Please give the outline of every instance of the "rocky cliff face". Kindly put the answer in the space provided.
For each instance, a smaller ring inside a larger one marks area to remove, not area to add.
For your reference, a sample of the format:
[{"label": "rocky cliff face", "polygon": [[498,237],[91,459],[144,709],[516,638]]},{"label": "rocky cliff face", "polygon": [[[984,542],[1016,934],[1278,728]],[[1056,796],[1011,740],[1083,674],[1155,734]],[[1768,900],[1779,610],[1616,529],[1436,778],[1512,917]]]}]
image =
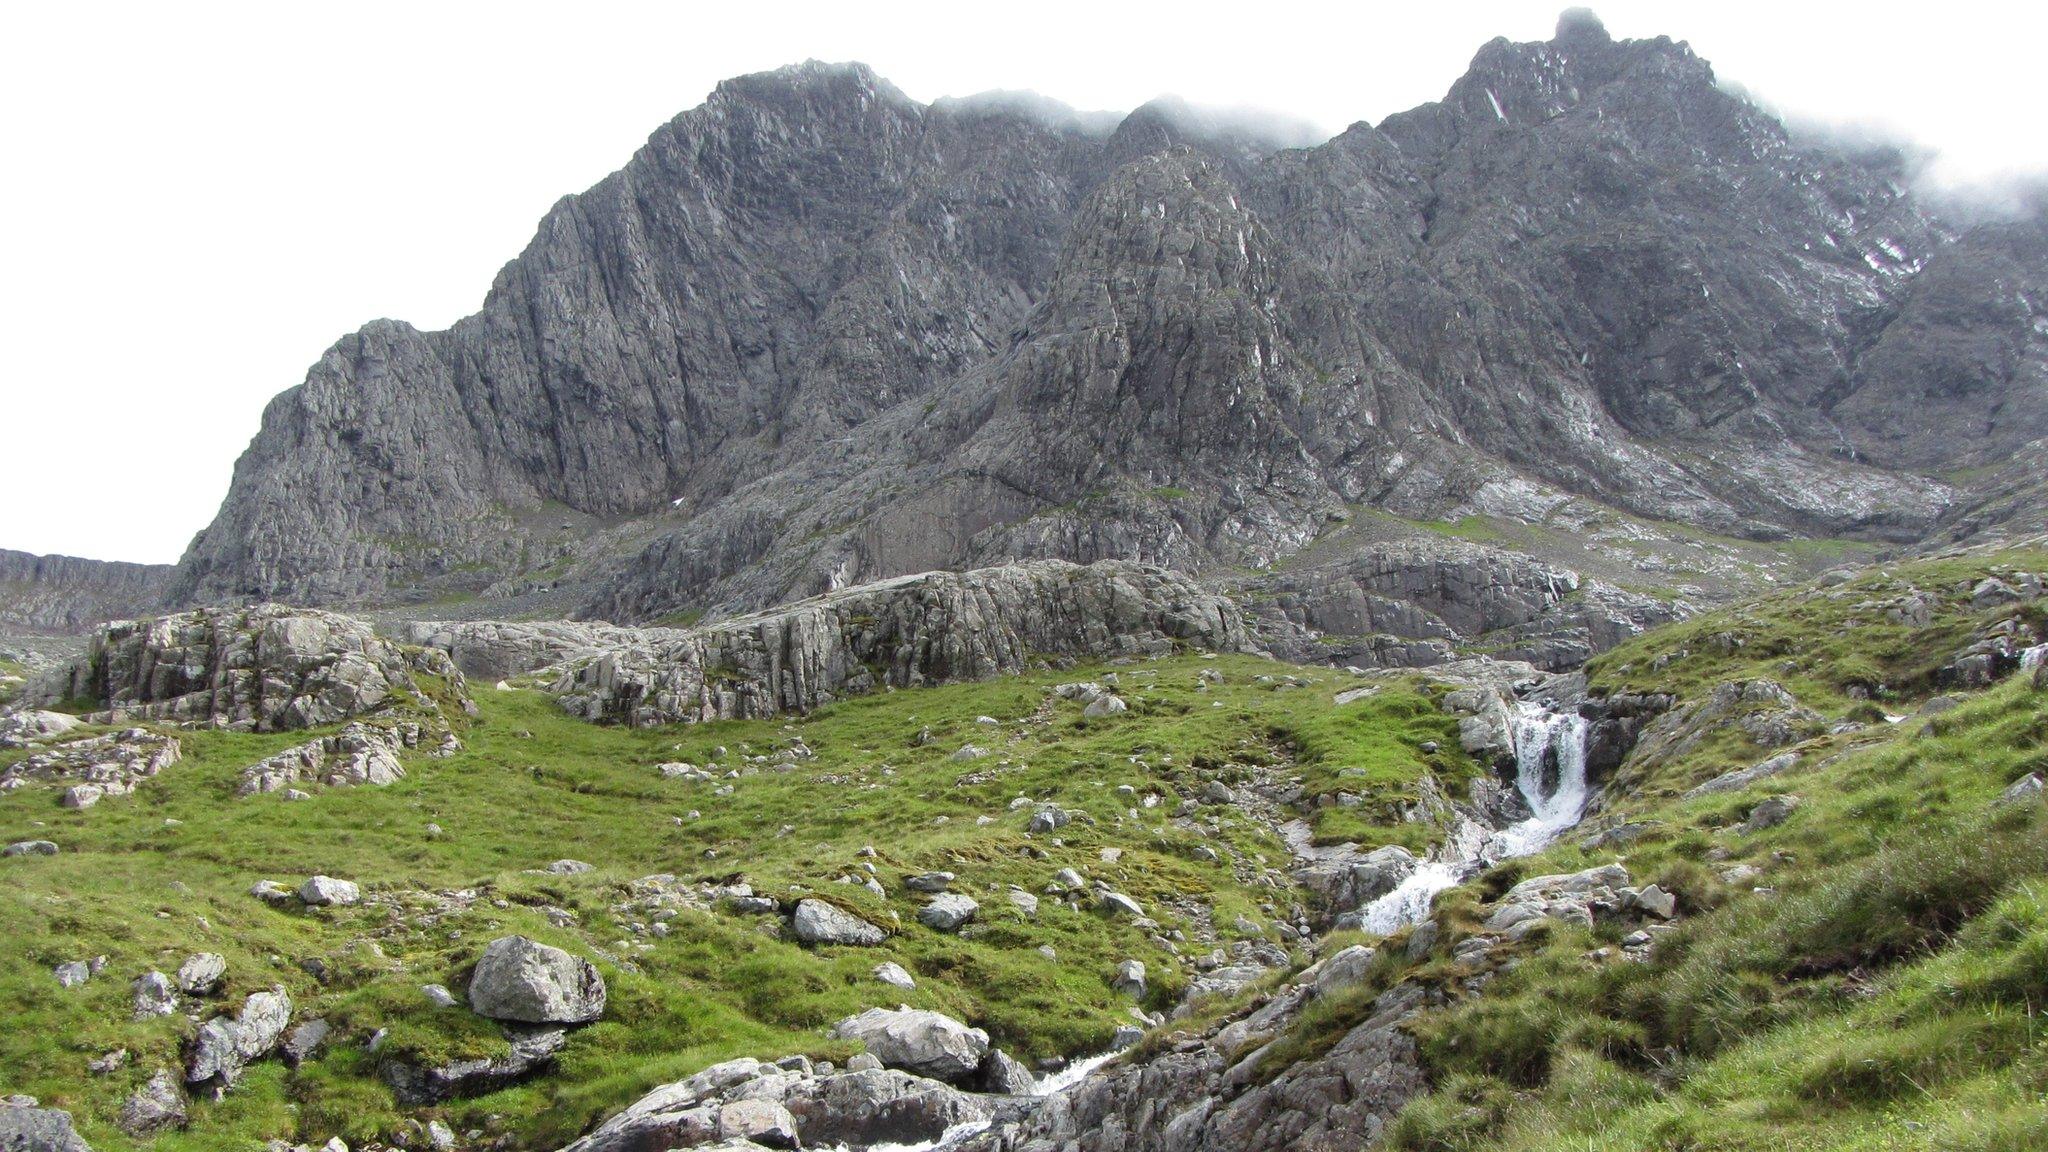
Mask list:
[{"label": "rocky cliff face", "polygon": [[58,555],[44,556],[0,548],[0,629],[70,634],[111,618],[143,615],[161,608],[173,571],[171,566],[98,561]]},{"label": "rocky cliff face", "polygon": [[[2043,335],[2032,301],[2048,263],[2038,221],[1958,231],[1908,196],[1896,161],[1801,145],[1768,115],[1717,85],[1711,67],[1679,42],[1611,40],[1595,21],[1574,15],[1546,43],[1488,43],[1444,100],[1287,151],[1164,104],[1139,110],[1108,132],[1051,108],[991,99],[918,106],[863,68],[808,65],[732,81],[658,132],[621,172],[557,206],[475,315],[437,334],[382,320],[343,340],[268,410],[219,516],[179,565],[174,597],[376,599],[455,589],[494,598],[565,587],[588,615],[640,621],[683,610],[728,614],[905,573],[1039,558],[1132,560],[1202,572],[1264,567],[1302,551],[1349,507],[1429,517],[1480,510],[1530,517],[1573,494],[1658,519],[1748,536],[1856,534],[1893,541],[1994,530],[2039,504],[2030,473],[1955,479],[2042,437]],[[1522,655],[1596,647],[1609,623],[1655,612],[1609,596],[1563,636],[1504,637]],[[1545,630],[1518,609],[1483,627]]]}]

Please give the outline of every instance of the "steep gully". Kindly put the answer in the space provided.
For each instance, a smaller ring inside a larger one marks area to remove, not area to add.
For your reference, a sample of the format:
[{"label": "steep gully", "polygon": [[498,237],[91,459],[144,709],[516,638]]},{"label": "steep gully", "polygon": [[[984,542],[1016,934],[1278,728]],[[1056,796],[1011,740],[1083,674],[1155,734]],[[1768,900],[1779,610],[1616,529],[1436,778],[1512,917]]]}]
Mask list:
[{"label": "steep gully", "polygon": [[[1384,936],[1427,920],[1436,896],[1494,863],[1539,851],[1579,822],[1591,797],[1587,771],[1589,722],[1573,707],[1522,699],[1514,704],[1510,720],[1516,789],[1531,815],[1478,838],[1451,836],[1433,854],[1390,891],[1368,903],[1359,915],[1364,929]],[[1112,1051],[1077,1061],[1039,1082],[1030,1095],[1047,1098],[1074,1089],[1117,1054]],[[869,1147],[866,1152],[926,1152],[951,1148],[990,1128],[990,1121],[958,1125],[930,1142]],[[1297,822],[1281,831],[1300,863],[1310,863],[1325,854],[1306,843],[1304,826]],[[2027,653],[2038,664],[2048,646]]]}]

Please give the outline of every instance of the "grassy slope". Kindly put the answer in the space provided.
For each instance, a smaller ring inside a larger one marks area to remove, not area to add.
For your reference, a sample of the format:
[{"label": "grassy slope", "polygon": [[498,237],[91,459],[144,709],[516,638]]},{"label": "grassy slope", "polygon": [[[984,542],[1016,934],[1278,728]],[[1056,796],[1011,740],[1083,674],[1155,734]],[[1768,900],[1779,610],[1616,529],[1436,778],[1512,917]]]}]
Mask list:
[{"label": "grassy slope", "polygon": [[[1622,852],[1637,881],[1654,878],[1680,893],[1684,926],[1646,965],[1587,955],[1620,933],[1553,930],[1524,944],[1479,997],[1462,996],[1442,951],[1420,975],[1440,974],[1457,1001],[1415,1026],[1438,1091],[1411,1106],[1395,1129],[1395,1146],[1413,1149],[2034,1149],[2048,1141],[2048,813],[2040,803],[1999,808],[1998,793],[2027,772],[2048,772],[2048,697],[2016,676],[1934,719],[1875,724],[1802,744],[1800,767],[1736,793],[1681,800],[1683,790],[1729,766],[1766,756],[1732,730],[1681,758],[1625,780],[1614,818],[1653,822],[1654,831]],[[1840,597],[1796,591],[1658,631],[1594,663],[1596,689],[1663,688],[1696,699],[1722,680],[1774,676],[1831,718],[1868,715],[1872,707],[1847,693],[1860,684],[1895,715],[1931,693],[1936,658],[2011,609],[1971,610],[1966,587],[2001,564],[2041,571],[2048,559],[2040,554],[1917,563],[1869,575]],[[1481,896],[1526,875],[1584,867],[1616,858],[1565,843],[1536,859],[1514,862],[1444,900],[1448,944],[1475,929]],[[1941,599],[1928,628],[1873,623],[1861,605],[1909,585]],[[1790,792],[1805,801],[1782,826],[1746,836],[1735,827],[1764,795]],[[1762,869],[1759,879],[1729,886],[1716,874],[1740,862]],[[1740,649],[1703,643],[1729,631],[1745,639]],[[1685,651],[1657,671],[1652,660]]]},{"label": "grassy slope", "polygon": [[[1082,669],[848,700],[807,718],[631,732],[571,721],[540,693],[483,691],[465,751],[450,759],[410,758],[407,780],[387,788],[322,791],[307,801],[233,797],[238,770],[296,737],[183,733],[187,758],[136,794],[69,813],[41,786],[0,798],[0,842],[35,836],[60,842],[62,856],[0,861],[0,1088],[70,1109],[101,1152],[133,1146],[111,1126],[121,1099],[158,1067],[171,1066],[192,1023],[181,1016],[140,1024],[129,1021],[129,981],[203,949],[229,957],[228,1003],[277,982],[290,988],[301,1018],[324,1015],[339,1031],[326,1056],[295,1071],[264,1061],[220,1104],[195,1104],[191,1129],[157,1139],[159,1149],[215,1149],[270,1136],[371,1138],[402,1122],[363,1042],[388,1027],[387,1053],[437,1058],[500,1051],[503,1039],[464,1009],[431,1009],[417,989],[433,981],[461,990],[467,967],[490,938],[517,931],[597,957],[612,992],[606,1019],[574,1034],[554,1074],[440,1111],[457,1128],[510,1129],[524,1147],[551,1148],[654,1085],[732,1055],[850,1054],[823,1031],[834,1020],[875,1004],[933,1006],[984,1027],[1022,1058],[1097,1051],[1129,1014],[1109,983],[1115,962],[1136,956],[1150,968],[1152,1009],[1170,1004],[1189,977],[1143,930],[1044,900],[1034,921],[1010,909],[1003,884],[1041,892],[1061,866],[1110,880],[1170,930],[1229,942],[1240,914],[1266,926],[1299,897],[1277,872],[1287,853],[1268,829],[1218,806],[1213,830],[1183,830],[1167,818],[1181,798],[1262,770],[1301,780],[1309,793],[1352,791],[1367,803],[1323,810],[1331,831],[1364,831],[1428,769],[1453,780],[1473,769],[1456,750],[1451,721],[1414,689],[1396,686],[1341,709],[1330,700],[1352,677],[1249,659],[1186,657],[1109,669]],[[633,879],[666,871],[696,882],[740,878],[781,897],[800,885],[898,930],[885,948],[806,950],[774,937],[771,919],[684,911],[665,940],[630,932],[651,910],[623,909]],[[904,875],[943,867],[982,903],[981,924],[955,937],[917,926]],[[278,912],[246,894],[258,878],[294,884],[315,871],[361,881],[370,900],[360,909]],[[662,780],[655,763],[772,753],[799,737],[816,755],[713,784]],[[1051,684],[1117,671],[1132,712],[1091,722],[1071,702],[1040,712]],[[1019,794],[1085,813],[1053,840],[1025,835]],[[871,843],[889,900],[835,883]],[[58,989],[51,966],[99,954],[110,957],[106,973],[78,990]],[[891,958],[918,974],[919,988],[905,993],[871,979],[873,965]],[[87,1060],[123,1046],[136,1056],[120,1074],[91,1077]],[[596,866],[574,877],[529,872],[563,856]],[[1133,818],[1119,784],[1165,798]],[[434,893],[477,890],[468,911],[439,910]],[[993,752],[969,763],[949,756],[969,741]],[[552,927],[548,906],[574,912],[573,927]],[[310,957],[329,967],[324,985],[300,967]],[[1202,667],[1221,669],[1224,682],[1198,690]],[[1223,854],[1211,864],[1194,851],[1205,842]]]}]

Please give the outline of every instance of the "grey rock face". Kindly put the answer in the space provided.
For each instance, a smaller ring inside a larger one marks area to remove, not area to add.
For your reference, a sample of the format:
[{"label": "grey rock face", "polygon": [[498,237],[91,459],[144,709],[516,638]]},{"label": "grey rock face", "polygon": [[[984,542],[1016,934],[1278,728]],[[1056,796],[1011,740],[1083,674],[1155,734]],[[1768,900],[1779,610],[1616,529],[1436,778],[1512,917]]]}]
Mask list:
[{"label": "grey rock face", "polygon": [[805,899],[798,902],[792,918],[793,933],[802,943],[860,946],[878,946],[887,940],[887,933],[882,929],[825,901]]},{"label": "grey rock face", "polygon": [[0,1102],[0,1152],[92,1152],[91,1147],[74,1130],[70,1114],[66,1111]]},{"label": "grey rock face", "polygon": [[208,1085],[223,1089],[231,1086],[246,1065],[272,1052],[283,1038],[292,1010],[292,1002],[282,987],[250,995],[234,1018],[216,1017],[202,1025],[192,1047],[185,1078],[188,1085]]},{"label": "grey rock face", "polygon": [[32,682],[28,697],[45,703],[78,697],[101,701],[117,715],[251,727],[259,731],[302,729],[345,720],[414,694],[414,671],[445,675],[460,685],[460,676],[439,652],[412,657],[358,619],[320,611],[262,605],[245,609],[206,609],[144,621],[119,622],[102,628],[91,639],[87,654],[59,673]]},{"label": "grey rock face", "polygon": [[1247,642],[1235,606],[1176,574],[1119,562],[1084,566],[1046,561],[958,573],[931,573],[861,586],[760,614],[685,632],[649,632],[643,641],[570,666],[551,688],[569,711],[587,718],[639,725],[778,715],[889,685],[900,688],[1018,671],[1040,655],[1096,656],[1169,651],[1178,643],[1231,651]]},{"label": "grey rock face", "polygon": [[187,1108],[177,1079],[171,1072],[159,1070],[148,1082],[125,1100],[116,1121],[117,1127],[130,1136],[145,1138],[167,1128],[183,1127],[187,1120]]},{"label": "grey rock face", "polygon": [[493,1019],[524,1023],[585,1023],[602,1017],[606,1000],[605,982],[592,963],[562,950],[519,936],[508,936],[491,942],[478,962],[468,989],[469,1005],[479,1014]]},{"label": "grey rock face", "polygon": [[0,548],[0,627],[64,633],[81,632],[107,620],[150,614],[160,609],[174,570],[172,566],[100,561],[57,555],[37,555]]},{"label": "grey rock face", "polygon": [[940,1013],[919,1010],[875,1008],[838,1022],[832,1030],[835,1037],[858,1040],[887,1067],[946,1082],[965,1083],[973,1077],[990,1050],[986,1032],[971,1028]]}]

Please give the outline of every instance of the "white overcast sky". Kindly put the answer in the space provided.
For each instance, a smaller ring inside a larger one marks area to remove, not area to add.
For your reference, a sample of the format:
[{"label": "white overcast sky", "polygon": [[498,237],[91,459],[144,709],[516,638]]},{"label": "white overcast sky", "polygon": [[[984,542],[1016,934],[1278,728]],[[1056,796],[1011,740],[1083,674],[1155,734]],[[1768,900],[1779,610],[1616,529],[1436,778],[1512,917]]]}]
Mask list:
[{"label": "white overcast sky", "polygon": [[[1514,1],[1306,4],[948,3],[405,3],[117,4],[25,1],[0,5],[0,439],[0,547],[138,561],[171,562],[212,515],[268,398],[293,384],[335,338],[378,316],[438,329],[476,308],[496,269],[520,250],[549,204],[617,169],[660,123],[699,103],[719,79],[810,58],[865,61],[918,101],[1000,88],[1035,90],[1083,109],[1128,109],[1166,92],[1203,104],[1262,106],[1335,130],[1438,98],[1488,38],[1547,39],[1562,3]],[[2022,3],[1629,2],[1594,4],[1613,35],[1685,38],[1728,80],[1801,117],[1880,127],[1940,151],[1940,178],[1970,184],[2048,168],[2037,56],[2048,41],[2048,4]]]}]

